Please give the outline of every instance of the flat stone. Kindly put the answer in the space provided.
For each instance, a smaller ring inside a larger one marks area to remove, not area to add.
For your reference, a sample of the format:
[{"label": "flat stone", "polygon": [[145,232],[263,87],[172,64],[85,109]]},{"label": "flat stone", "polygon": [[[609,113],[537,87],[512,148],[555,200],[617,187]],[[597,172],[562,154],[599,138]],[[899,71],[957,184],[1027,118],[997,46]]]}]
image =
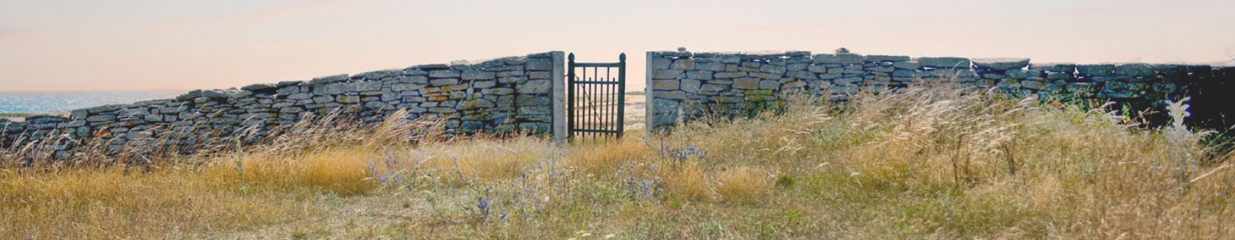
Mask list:
[{"label": "flat stone", "polygon": [[364,92],[365,91],[378,91],[382,89],[383,85],[383,83],[379,81],[369,81],[367,82],[355,83],[355,90]]},{"label": "flat stone", "polygon": [[447,86],[458,85],[460,81],[459,79],[447,78],[449,79],[433,79],[428,82],[432,86]]},{"label": "flat stone", "polygon": [[552,86],[551,81],[547,80],[531,80],[519,85],[515,88],[517,92],[523,94],[548,94]]},{"label": "flat stone", "polygon": [[1058,72],[1071,73],[1075,72],[1076,68],[1076,64],[1070,63],[1045,63],[1041,64],[1034,64],[1030,66],[1031,70],[1037,69],[1035,70],[1054,72]]},{"label": "flat stone", "polygon": [[711,71],[690,71],[688,72],[687,73],[687,78],[691,79],[702,80],[709,80],[713,78],[713,72]]},{"label": "flat stone", "polygon": [[1072,76],[1070,73],[1055,72],[1047,74],[1047,79],[1052,80],[1064,80],[1072,78]]},{"label": "flat stone", "polygon": [[457,78],[461,76],[461,72],[456,70],[452,70],[446,69],[448,70],[436,70],[430,71],[428,76],[431,78]]},{"label": "flat stone", "polygon": [[496,73],[492,72],[488,72],[477,70],[468,70],[463,72],[461,76],[463,80],[473,80],[492,79],[496,78]]},{"label": "flat stone", "polygon": [[694,70],[695,68],[694,60],[692,59],[678,59],[673,61],[673,63],[670,67],[670,69],[679,70]]},{"label": "flat stone", "polygon": [[919,63],[915,62],[895,62],[894,64],[893,62],[893,67],[899,69],[908,69],[915,70],[920,68],[921,67]]},{"label": "flat stone", "polygon": [[481,89],[486,88],[491,88],[497,85],[495,80],[487,80],[485,81],[478,81],[472,82],[472,87],[475,88]]},{"label": "flat stone", "polygon": [[855,54],[850,54],[847,53],[843,54],[818,54],[813,57],[813,63],[834,64],[860,64],[865,61],[865,57],[861,55]]},{"label": "flat stone", "polygon": [[518,115],[539,115],[552,114],[552,106],[528,106],[526,107],[520,107],[518,111]]},{"label": "flat stone", "polygon": [[773,80],[764,80],[759,82],[759,89],[766,89],[764,90],[773,89],[779,89],[781,85],[779,81]]},{"label": "flat stone", "polygon": [[1115,74],[1122,76],[1151,76],[1156,75],[1154,71],[1152,66],[1148,64],[1137,63],[1135,64],[1120,64],[1115,67]]},{"label": "flat stone", "polygon": [[701,81],[692,79],[685,79],[680,82],[680,89],[686,92],[694,93],[699,91],[701,87]]},{"label": "flat stone", "polygon": [[1012,69],[1019,69],[1029,66],[1030,58],[974,58],[976,59],[971,59],[974,65],[978,67],[999,71],[1004,71]]},{"label": "flat stone", "polygon": [[1028,70],[1016,69],[1006,70],[1005,74],[1010,78],[1019,79],[1025,79],[1031,77],[1042,77],[1042,71],[1038,70]]},{"label": "flat stone", "polygon": [[548,58],[530,58],[526,61],[525,68],[528,70],[552,70],[553,68],[552,60]]},{"label": "flat stone", "polygon": [[346,74],[338,74],[340,75],[335,75],[320,77],[315,78],[309,81],[309,84],[317,85],[320,84],[325,84],[349,80],[349,76]]},{"label": "flat stone", "polygon": [[261,91],[268,91],[277,89],[279,87],[275,84],[265,83],[262,83],[258,84],[253,84],[245,86],[241,88],[243,90],[256,92]]},{"label": "flat stone", "polygon": [[679,83],[681,83],[677,80],[653,80],[653,82],[652,86],[653,90],[678,90],[679,88]]},{"label": "flat stone", "polygon": [[655,70],[653,73],[653,79],[675,79],[684,74],[685,72],[682,70]]},{"label": "flat stone", "polygon": [[918,64],[923,67],[942,68],[970,68],[970,60],[966,58],[954,57],[922,57],[917,59]]},{"label": "flat stone", "polygon": [[672,60],[667,58],[656,58],[652,60],[653,69],[660,70],[665,70],[669,69],[671,64],[672,64]]},{"label": "flat stone", "polygon": [[742,77],[746,76],[746,74],[741,72],[719,72],[721,73],[716,73],[712,74],[713,78],[720,78],[725,79],[729,78]]},{"label": "flat stone", "polygon": [[1077,65],[1076,68],[1078,73],[1083,75],[1100,76],[1108,76],[1113,75],[1116,68],[1114,64],[1091,64],[1087,65]]},{"label": "flat stone", "polygon": [[749,90],[758,89],[759,84],[760,80],[756,78],[738,78],[734,80],[733,88],[738,89]]},{"label": "flat stone", "polygon": [[879,55],[865,55],[865,61],[870,62],[906,62],[912,59],[908,56],[901,56]]}]

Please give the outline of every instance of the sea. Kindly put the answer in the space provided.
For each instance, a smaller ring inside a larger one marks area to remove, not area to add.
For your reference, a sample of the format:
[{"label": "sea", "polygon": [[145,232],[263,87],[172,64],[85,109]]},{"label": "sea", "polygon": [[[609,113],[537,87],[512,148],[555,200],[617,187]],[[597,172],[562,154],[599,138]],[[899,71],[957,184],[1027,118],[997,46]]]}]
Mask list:
[{"label": "sea", "polygon": [[0,114],[11,113],[57,113],[66,112],[76,109],[115,104],[127,104],[140,101],[172,98],[189,91],[187,90],[119,90],[117,91],[85,91],[63,92],[0,92]]}]

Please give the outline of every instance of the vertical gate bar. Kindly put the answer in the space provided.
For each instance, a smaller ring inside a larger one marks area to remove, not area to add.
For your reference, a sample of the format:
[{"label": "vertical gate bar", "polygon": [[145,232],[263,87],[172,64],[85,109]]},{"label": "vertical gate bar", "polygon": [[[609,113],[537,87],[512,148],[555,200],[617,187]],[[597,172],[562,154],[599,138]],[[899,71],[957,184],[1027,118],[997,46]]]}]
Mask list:
[{"label": "vertical gate bar", "polygon": [[[611,118],[611,117],[614,112],[614,110],[611,105],[616,98],[616,97],[611,95],[614,88],[611,84],[606,84],[606,105],[607,112],[605,116],[606,123],[605,128],[607,131],[613,129],[612,124],[614,123]],[[612,67],[606,67],[606,82],[612,82],[611,73]],[[606,133],[606,140],[613,134]]]},{"label": "vertical gate bar", "polygon": [[[595,77],[595,73],[597,73],[597,67],[592,67],[592,74],[588,75],[588,120],[588,130],[597,129],[597,121],[591,117],[597,113],[597,84],[591,83],[598,79]],[[597,135],[595,132],[589,131],[588,138],[594,140]]]},{"label": "vertical gate bar", "polygon": [[618,89],[617,121],[617,133],[616,137],[619,139],[622,137],[624,129],[624,108],[625,100],[624,102],[625,84],[626,62],[626,55],[623,53],[621,53],[619,59],[620,59],[619,66]]},{"label": "vertical gate bar", "polygon": [[[600,79],[598,73],[598,68],[594,68],[593,88],[595,93],[593,103],[593,112],[594,110],[593,119],[594,122],[593,127],[594,130],[602,128],[601,127],[602,122],[599,117],[603,115],[602,111],[603,109],[601,105],[603,98],[602,92],[603,90],[603,84],[597,84]],[[603,137],[599,132],[594,132],[594,139],[599,139]]]},{"label": "vertical gate bar", "polygon": [[[601,116],[601,108],[600,104],[603,99],[601,95],[602,88],[602,84],[598,84],[599,79],[599,67],[593,67],[593,90],[594,94],[592,104],[593,102],[593,129],[599,129],[601,124],[599,117]],[[598,132],[594,132],[593,136],[594,140],[596,140],[602,137]]]},{"label": "vertical gate bar", "polygon": [[[609,130],[609,84],[600,84],[600,92],[605,94],[600,96],[600,118],[596,118],[600,121],[600,127],[597,129],[604,130]],[[609,132],[601,132],[600,137],[602,139],[609,140]],[[605,68],[605,78],[604,82],[609,82],[609,68]]]},{"label": "vertical gate bar", "polygon": [[568,92],[567,97],[568,102],[567,106],[568,110],[567,117],[568,127],[567,134],[568,142],[573,140],[575,133],[575,95],[577,94],[575,88],[575,56],[573,52],[569,54],[568,61],[567,88]]},{"label": "vertical gate bar", "polygon": [[[592,83],[582,84],[585,93],[583,97],[583,103],[584,107],[583,114],[583,121],[588,123],[583,125],[584,129],[592,129],[592,96],[598,93],[593,93],[592,87]],[[593,75],[588,75],[588,68],[583,68],[583,79],[589,82]],[[592,137],[592,132],[588,131],[590,132],[585,132],[585,136]]]}]

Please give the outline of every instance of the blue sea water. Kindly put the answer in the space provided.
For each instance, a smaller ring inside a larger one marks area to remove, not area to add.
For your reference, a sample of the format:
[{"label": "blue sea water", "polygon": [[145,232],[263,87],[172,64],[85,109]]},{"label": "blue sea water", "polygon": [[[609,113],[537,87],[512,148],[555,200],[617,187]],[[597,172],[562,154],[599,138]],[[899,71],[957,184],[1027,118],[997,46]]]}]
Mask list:
[{"label": "blue sea water", "polygon": [[0,113],[32,113],[65,112],[77,109],[114,104],[127,104],[147,100],[172,98],[188,91],[182,90],[128,90],[124,91],[93,91],[71,92],[0,92]]}]

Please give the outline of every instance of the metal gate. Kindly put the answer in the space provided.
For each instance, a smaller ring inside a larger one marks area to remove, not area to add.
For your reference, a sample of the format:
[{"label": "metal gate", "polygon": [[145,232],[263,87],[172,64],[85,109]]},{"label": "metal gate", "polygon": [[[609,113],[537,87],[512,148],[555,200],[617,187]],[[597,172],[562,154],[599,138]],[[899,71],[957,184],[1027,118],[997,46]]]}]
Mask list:
[{"label": "metal gate", "polygon": [[619,57],[620,62],[612,63],[575,63],[575,54],[571,53],[568,58],[568,133],[571,140],[590,138],[595,139],[621,138],[624,128],[623,122],[624,110],[624,104],[626,57],[623,52]]}]

